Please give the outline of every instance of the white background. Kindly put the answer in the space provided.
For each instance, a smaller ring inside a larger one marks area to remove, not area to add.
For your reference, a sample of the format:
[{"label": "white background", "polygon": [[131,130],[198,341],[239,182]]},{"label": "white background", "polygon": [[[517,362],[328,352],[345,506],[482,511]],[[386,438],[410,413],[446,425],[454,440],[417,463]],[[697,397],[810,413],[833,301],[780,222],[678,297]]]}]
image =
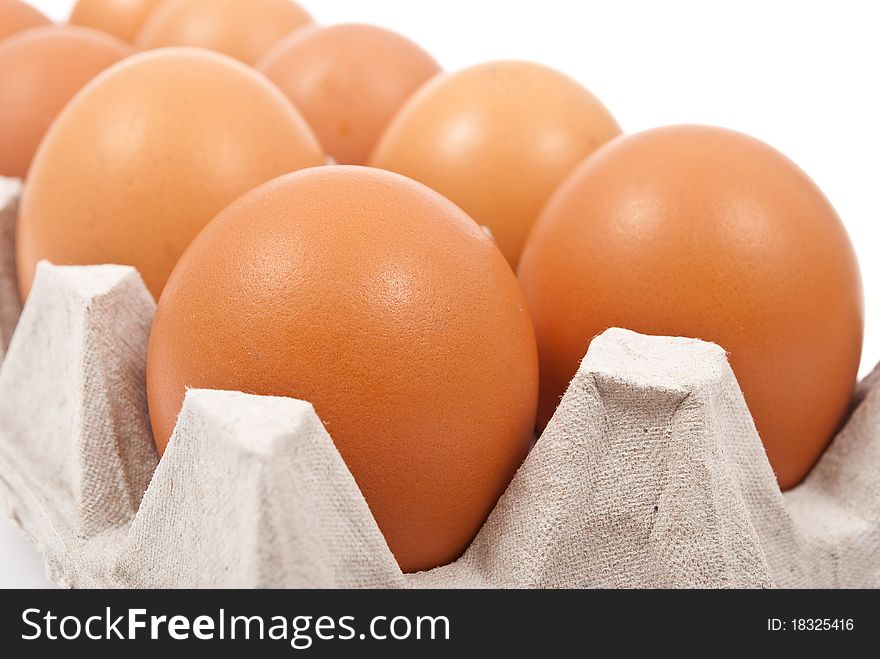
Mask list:
[{"label": "white background", "polygon": [[[866,0],[844,0],[816,2],[790,0],[719,2],[672,0],[657,1],[491,0],[300,0],[320,23],[369,22],[398,30],[427,48],[449,71],[480,61],[511,58],[535,60],[553,66],[578,79],[604,102],[628,133],[668,123],[708,123],[740,130],[770,143],[798,163],[821,187],[842,216],[858,252],[864,280],[867,319],[862,374],[880,360],[880,236],[880,68],[880,5]],[[38,558],[21,536],[4,521],[0,523],[0,586],[43,584]],[[73,0],[36,0],[31,2],[56,20],[66,18]]]}]

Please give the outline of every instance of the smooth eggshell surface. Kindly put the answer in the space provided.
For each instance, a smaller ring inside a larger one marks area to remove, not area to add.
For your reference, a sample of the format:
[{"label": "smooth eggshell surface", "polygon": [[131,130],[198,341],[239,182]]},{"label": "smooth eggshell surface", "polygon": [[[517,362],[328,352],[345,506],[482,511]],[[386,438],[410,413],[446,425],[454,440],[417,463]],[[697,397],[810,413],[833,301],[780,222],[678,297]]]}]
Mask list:
[{"label": "smooth eggshell surface", "polygon": [[621,133],[616,122],[600,102],[576,81],[545,66],[524,62],[494,62],[475,66],[452,74],[439,76],[421,88],[394,118],[377,147],[370,164],[406,175],[425,183],[454,201],[478,222],[489,227],[500,248],[515,269],[530,228],[545,203],[565,176],[601,145]]},{"label": "smooth eggshell surface", "polygon": [[31,29],[17,34],[0,43],[0,136],[0,175],[21,178],[25,176],[34,154],[48,127],[77,91],[103,70],[132,53],[131,46],[98,30],[70,26],[52,25]]},{"label": "smooth eggshell surface", "polygon": [[239,195],[272,178],[300,168],[323,164],[325,158],[314,136],[292,104],[260,74],[231,58],[202,49],[161,49],[132,56],[104,72],[79,93],[52,125],[34,160],[23,195],[17,230],[17,268],[23,298],[29,291],[37,262],[44,258],[58,264],[125,264],[137,267],[153,295],[158,298],[167,277],[183,250],[207,222]]},{"label": "smooth eggshell surface", "polygon": [[298,107],[314,130],[328,154],[341,164],[365,164],[377,141],[391,119],[409,97],[424,83],[440,71],[440,67],[428,53],[404,37],[388,30],[370,25],[344,24],[327,27],[317,27],[300,30],[280,42],[257,65]]},{"label": "smooth eggshell surface", "polygon": [[352,472],[392,550],[404,571],[417,571],[448,562],[459,556],[474,537],[526,454],[531,440],[537,397],[537,357],[532,326],[516,278],[494,244],[474,221],[439,194],[402,176],[363,167],[329,166],[296,172],[256,188],[223,211],[192,244],[175,269],[160,300],[148,347],[147,386],[154,435],[161,452],[171,434],[187,387],[200,387],[293,397],[311,401]]},{"label": "smooth eggshell surface", "polygon": [[292,0],[165,0],[148,18],[136,38],[136,45],[146,49],[168,46],[189,46],[200,47],[220,52],[237,58],[249,64],[254,64],[281,39],[297,29],[312,22],[308,13]]},{"label": "smooth eggshell surface", "polygon": [[46,16],[22,0],[0,0],[0,41],[14,34],[31,28],[50,24],[51,22]]},{"label": "smooth eggshell surface", "polygon": [[78,0],[72,11],[70,20],[72,24],[90,27],[104,31],[128,42],[133,42],[138,32],[149,15],[160,5],[163,0]]},{"label": "smooth eggshell surface", "polygon": [[863,329],[862,289],[855,253],[841,221],[816,185],[785,156],[755,139],[730,131],[712,127],[680,126],[652,130],[614,141],[581,166],[554,195],[535,227],[522,258],[519,274],[534,320],[541,361],[541,397],[539,424],[547,423],[594,335],[614,325],[649,334],[688,336],[715,342],[725,349],[783,490],[800,482],[824,450],[847,412],[859,366]]}]

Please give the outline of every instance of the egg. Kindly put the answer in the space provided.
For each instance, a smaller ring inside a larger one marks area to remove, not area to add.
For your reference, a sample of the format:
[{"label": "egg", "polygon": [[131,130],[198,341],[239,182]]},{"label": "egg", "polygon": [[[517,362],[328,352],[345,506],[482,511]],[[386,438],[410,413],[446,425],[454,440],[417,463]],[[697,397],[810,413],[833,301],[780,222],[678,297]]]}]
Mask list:
[{"label": "egg", "polygon": [[541,363],[540,425],[548,421],[593,337],[608,327],[620,326],[648,334],[686,336],[715,342],[725,349],[782,489],[799,484],[817,460],[847,413],[859,364],[863,331],[862,290],[856,256],[840,218],[815,184],[784,155],[757,140],[727,129],[674,125],[615,140],[581,165],[557,191],[536,223],[518,272],[534,321]]},{"label": "egg", "polygon": [[34,28],[17,34],[0,43],[0,134],[4,135],[0,143],[0,175],[23,178],[38,146],[50,124],[78,90],[99,73],[133,52],[127,44],[101,32],[85,28],[58,25]]},{"label": "egg", "polygon": [[169,273],[189,242],[208,221],[236,197],[257,185],[286,172],[323,163],[326,157],[300,114],[272,84],[254,70],[229,57],[199,49],[172,48],[137,54],[113,66],[85,87],[66,107],[48,132],[35,157],[22,198],[16,234],[18,280],[23,298],[28,294],[38,260],[47,259],[57,264],[123,264],[136,266],[152,294],[158,298]]},{"label": "egg", "polygon": [[441,68],[432,57],[417,45],[399,34],[376,26],[357,24],[342,24],[328,27],[316,27],[299,30],[277,44],[258,64],[258,68],[277,84],[302,112],[330,156],[342,164],[365,164],[386,126],[403,104],[420,86],[439,72]]},{"label": "egg", "polygon": [[371,165],[407,175],[434,188],[459,205],[479,223],[488,227],[511,265],[515,268],[527,235],[543,205],[565,176],[594,150],[621,132],[616,122],[602,104],[581,85],[561,73],[541,65],[527,62],[496,62],[482,64],[432,80],[410,99],[390,124],[371,158]]},{"label": "egg", "polygon": [[165,0],[147,19],[136,38],[136,44],[144,49],[166,46],[193,46],[214,50],[237,58],[252,65],[281,39],[293,31],[312,22],[310,15],[292,0]]},{"label": "egg", "polygon": [[160,453],[166,447],[187,388],[211,388],[299,398],[312,403],[360,487],[389,546],[404,571],[419,571],[452,561],[464,551],[496,503],[529,448],[537,400],[537,354],[531,322],[515,277],[498,249],[474,221],[441,195],[405,177],[365,167],[327,166],[285,175],[242,196],[209,224],[182,256],[159,302],[148,348],[147,391],[154,434]]},{"label": "egg", "polygon": [[133,42],[138,32],[147,18],[159,5],[164,0],[77,0],[70,17],[71,24],[95,28],[106,32],[128,42]]},{"label": "egg", "polygon": [[51,21],[43,14],[22,0],[0,0],[0,41],[16,33],[39,26],[49,25]]}]

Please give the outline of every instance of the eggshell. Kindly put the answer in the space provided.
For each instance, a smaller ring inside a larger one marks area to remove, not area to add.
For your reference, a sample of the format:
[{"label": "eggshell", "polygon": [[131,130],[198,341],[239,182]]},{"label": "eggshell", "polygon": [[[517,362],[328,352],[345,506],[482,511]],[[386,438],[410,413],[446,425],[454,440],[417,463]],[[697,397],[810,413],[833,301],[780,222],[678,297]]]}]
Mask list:
[{"label": "eggshell", "polygon": [[440,76],[425,85],[400,111],[377,146],[370,164],[410,176],[438,190],[469,213],[478,223],[488,226],[509,262],[516,267],[526,236],[543,205],[564,177],[594,150],[621,132],[616,122],[600,102],[577,82],[550,68],[529,62],[494,62],[475,66],[447,76]]},{"label": "eggshell", "polygon": [[101,32],[85,28],[57,25],[34,28],[17,34],[0,43],[0,136],[0,175],[20,178],[24,177],[36,150],[50,124],[78,90],[103,70],[132,53],[132,49],[125,43]]},{"label": "eggshell", "polygon": [[165,49],[135,55],[106,70],[73,99],[49,130],[34,159],[22,199],[16,245],[19,283],[23,297],[28,294],[37,262],[44,258],[59,264],[90,264],[115,263],[137,266],[149,290],[157,297],[180,254],[203,226],[236,197],[262,182],[299,168],[322,164],[325,158],[308,126],[284,95],[256,71],[228,57],[200,49]]},{"label": "eggshell", "polygon": [[716,342],[726,349],[782,489],[799,484],[821,454],[847,412],[859,364],[863,330],[862,291],[856,257],[844,227],[827,199],[807,176],[779,152],[751,137],[718,128],[676,125],[615,140],[579,167],[552,198],[536,225],[523,255],[519,275],[534,319],[541,361],[540,425],[547,422],[593,336],[614,325],[649,334],[688,336]]},{"label": "eggshell", "polygon": [[0,41],[21,31],[40,26],[48,25],[52,22],[43,14],[22,0],[0,0]]},{"label": "eggshell", "polygon": [[399,34],[374,26],[358,24],[343,24],[327,27],[317,27],[299,30],[277,44],[257,65],[301,110],[327,152],[340,164],[365,164],[386,126],[404,103],[420,86],[439,72],[441,68],[432,57],[417,45]]},{"label": "eggshell", "polygon": [[128,42],[133,42],[138,32],[147,18],[159,5],[164,0],[78,0],[72,11],[70,20],[72,24],[95,28],[104,31]]},{"label": "eggshell", "polygon": [[350,468],[394,554],[405,572],[429,568],[458,558],[479,529],[526,454],[531,439],[537,396],[537,355],[531,323],[516,279],[496,246],[470,218],[441,195],[405,177],[364,167],[328,166],[287,175],[253,190],[226,209],[198,236],[177,265],[160,300],[148,345],[147,388],[155,439],[161,452],[169,439],[187,387],[227,389],[310,400]]},{"label": "eggshell", "polygon": [[227,54],[250,64],[254,63],[279,41],[293,31],[312,22],[310,15],[292,0],[165,0],[146,20],[136,39],[136,44],[142,48],[155,48],[165,46],[196,46]]}]

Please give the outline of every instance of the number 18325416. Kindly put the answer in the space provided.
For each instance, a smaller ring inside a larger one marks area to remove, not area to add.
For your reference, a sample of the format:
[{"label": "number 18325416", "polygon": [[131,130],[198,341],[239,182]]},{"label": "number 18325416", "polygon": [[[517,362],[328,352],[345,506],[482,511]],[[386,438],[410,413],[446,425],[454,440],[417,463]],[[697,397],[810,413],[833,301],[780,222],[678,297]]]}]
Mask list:
[{"label": "number 18325416", "polygon": [[855,626],[853,618],[793,618],[789,619],[769,618],[767,621],[767,631],[853,631]]}]

